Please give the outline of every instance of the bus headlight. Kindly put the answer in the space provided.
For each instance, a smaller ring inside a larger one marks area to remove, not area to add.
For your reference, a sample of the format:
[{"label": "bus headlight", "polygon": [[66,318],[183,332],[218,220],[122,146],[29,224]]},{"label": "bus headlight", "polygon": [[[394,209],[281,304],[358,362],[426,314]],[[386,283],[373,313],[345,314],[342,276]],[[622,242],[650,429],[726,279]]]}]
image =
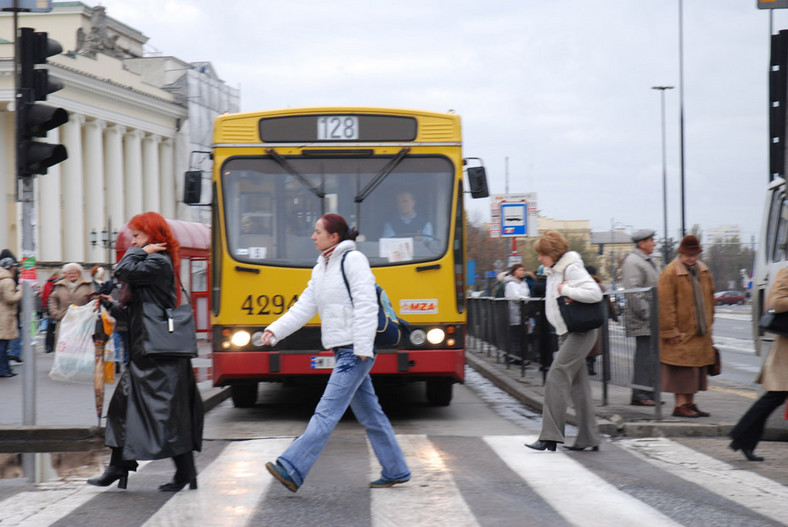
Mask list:
[{"label": "bus headlight", "polygon": [[409,337],[411,344],[418,346],[422,345],[426,340],[426,332],[421,329],[412,330]]},{"label": "bus headlight", "polygon": [[445,337],[445,333],[443,329],[439,328],[433,328],[428,331],[426,336],[428,343],[435,345],[439,344],[443,341]]},{"label": "bus headlight", "polygon": [[233,345],[237,347],[241,347],[245,346],[250,343],[251,337],[248,331],[243,330],[235,332],[232,336],[231,341]]}]

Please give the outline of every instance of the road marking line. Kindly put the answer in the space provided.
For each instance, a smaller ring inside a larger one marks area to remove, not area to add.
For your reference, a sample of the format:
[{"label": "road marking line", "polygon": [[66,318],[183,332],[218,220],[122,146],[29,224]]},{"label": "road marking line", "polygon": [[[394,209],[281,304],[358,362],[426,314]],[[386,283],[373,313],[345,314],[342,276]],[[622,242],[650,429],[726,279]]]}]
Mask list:
[{"label": "road marking line", "polygon": [[[444,463],[440,453],[425,435],[398,435],[397,439],[404,453],[413,477],[410,482],[383,489],[370,489],[370,507],[373,527],[396,527],[404,525],[450,525],[454,527],[479,527],[478,523],[455,483],[450,470]],[[373,481],[379,478],[381,467],[368,441],[368,447],[370,454],[370,477]]]},{"label": "road marking line", "polygon": [[740,390],[709,385],[707,389],[711,391],[716,391],[721,393],[725,393],[734,394],[746,398],[755,400],[758,396],[755,392]]},{"label": "road marking line", "polygon": [[263,493],[274,480],[265,468],[265,462],[274,459],[292,443],[292,438],[262,439],[232,442],[198,477],[198,489],[194,491],[187,488],[177,493],[160,508],[143,526],[148,527],[158,527],[178,525],[220,526],[233,525],[245,525],[255,510]]},{"label": "road marking line", "polygon": [[612,525],[632,525],[635,518],[638,526],[676,526],[680,525],[659,511],[618,489],[563,453],[541,452],[529,449],[522,444],[536,440],[534,436],[485,436],[484,439],[505,463],[514,471],[559,514],[572,524],[587,527],[608,527]]},{"label": "road marking line", "polygon": [[[43,526],[48,526],[68,515],[99,494],[116,489],[116,483],[108,487],[98,487],[86,484],[87,478],[70,478],[65,480],[56,480],[37,484],[34,489],[16,494],[0,503],[0,517],[3,527],[28,525]],[[150,461],[139,462],[139,469]]]},{"label": "road marking line", "polygon": [[682,478],[739,504],[747,509],[773,519],[782,524],[788,525],[788,508],[776,505],[788,503],[788,488],[774,481],[749,471],[738,468],[696,451],[677,442],[664,438],[642,438],[616,441],[638,457],[663,470]]}]

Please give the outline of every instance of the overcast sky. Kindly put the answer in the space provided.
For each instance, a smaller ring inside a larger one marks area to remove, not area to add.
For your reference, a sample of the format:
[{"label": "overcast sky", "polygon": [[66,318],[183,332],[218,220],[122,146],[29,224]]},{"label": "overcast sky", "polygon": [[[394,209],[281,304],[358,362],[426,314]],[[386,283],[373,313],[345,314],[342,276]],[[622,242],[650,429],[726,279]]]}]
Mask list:
[{"label": "overcast sky", "polygon": [[[660,94],[651,86],[672,84],[676,89],[666,92],[668,230],[674,238],[681,226],[679,100],[679,0],[508,0],[492,2],[461,0],[400,0],[394,3],[369,0],[107,0],[87,1],[88,5],[104,4],[108,15],[144,33],[149,39],[147,49],[189,61],[211,61],[222,80],[241,90],[241,111],[320,105],[367,105],[455,111],[463,118],[464,154],[484,159],[492,193],[504,193],[508,158],[509,193],[537,192],[540,214],[557,219],[589,219],[593,231],[609,230],[612,225],[663,230]],[[757,0],[684,0],[684,79],[686,226],[698,224],[704,229],[726,224],[741,224],[746,242],[759,231],[768,173],[767,102],[770,12],[757,9]],[[471,203],[472,220],[488,217],[488,199]],[[774,14],[774,29],[788,28],[788,9]]]}]

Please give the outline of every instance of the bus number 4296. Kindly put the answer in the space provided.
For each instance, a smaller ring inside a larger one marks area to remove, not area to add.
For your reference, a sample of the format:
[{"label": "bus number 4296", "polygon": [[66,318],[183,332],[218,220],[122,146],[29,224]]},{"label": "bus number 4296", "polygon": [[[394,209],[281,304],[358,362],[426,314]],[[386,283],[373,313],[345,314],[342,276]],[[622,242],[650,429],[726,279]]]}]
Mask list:
[{"label": "bus number 4296", "polygon": [[[290,308],[298,300],[298,295],[293,295],[292,299],[287,304],[284,295],[275,295],[271,297],[267,295],[259,295],[255,297],[248,295],[242,304],[241,309],[246,311],[248,315],[270,315],[268,314],[280,315]],[[256,308],[257,312],[255,313]]]}]

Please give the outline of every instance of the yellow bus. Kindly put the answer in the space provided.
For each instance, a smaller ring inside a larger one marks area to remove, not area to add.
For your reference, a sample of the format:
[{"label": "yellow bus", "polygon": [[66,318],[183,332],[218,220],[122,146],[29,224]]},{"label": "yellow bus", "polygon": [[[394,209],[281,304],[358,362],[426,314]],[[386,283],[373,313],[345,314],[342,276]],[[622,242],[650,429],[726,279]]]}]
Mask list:
[{"label": "yellow bus", "polygon": [[[479,161],[468,168],[462,154],[460,118],[456,114],[383,108],[351,107],[326,107],[254,112],[219,116],[216,120],[212,150],[212,218],[211,293],[214,385],[231,387],[233,403],[240,408],[256,404],[259,381],[281,382],[327,375],[333,366],[333,353],[322,349],[318,316],[296,333],[269,348],[261,345],[262,330],[294,304],[308,280],[318,255],[310,238],[317,218],[328,212],[339,213],[360,231],[356,247],[366,255],[379,284],[385,289],[397,313],[412,326],[409,337],[392,349],[378,349],[372,376],[377,380],[426,381],[426,399],[437,406],[451,403],[453,383],[464,381],[465,351],[465,294],[464,176],[467,172],[472,197],[487,197],[486,175]],[[202,173],[190,170],[185,179],[185,203],[199,204]]]}]

